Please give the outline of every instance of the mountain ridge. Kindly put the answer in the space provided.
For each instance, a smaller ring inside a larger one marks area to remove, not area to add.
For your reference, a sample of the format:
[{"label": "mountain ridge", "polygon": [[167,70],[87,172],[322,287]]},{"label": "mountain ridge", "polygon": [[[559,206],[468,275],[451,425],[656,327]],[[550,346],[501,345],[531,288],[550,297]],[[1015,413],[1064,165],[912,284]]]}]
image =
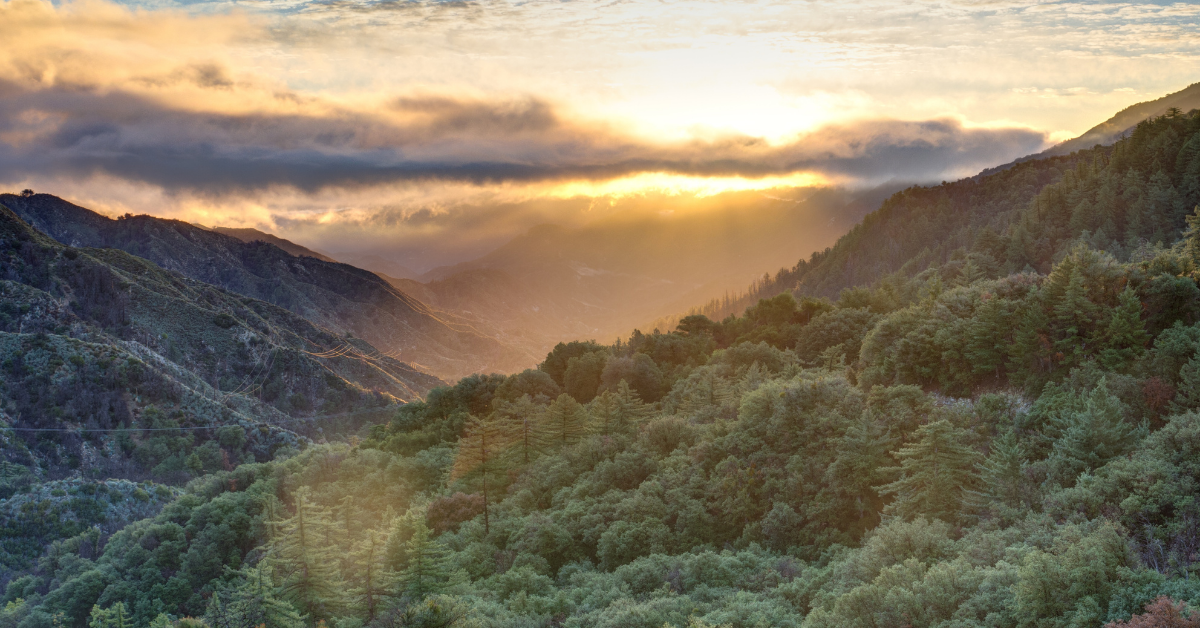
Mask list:
[{"label": "mountain ridge", "polygon": [[361,336],[382,350],[444,377],[459,377],[479,371],[521,370],[534,358],[478,332],[471,323],[432,309],[367,270],[310,257],[297,257],[265,241],[244,242],[231,236],[201,228],[182,221],[132,215],[111,219],[48,194],[27,196],[0,195],[0,202],[52,237],[67,244],[121,249],[197,280],[218,285],[238,293],[277,304],[330,330]]},{"label": "mountain ridge", "polygon": [[306,256],[333,263],[340,263],[338,260],[278,236],[253,228],[238,228],[217,226],[208,229],[215,232],[231,236],[247,243],[258,241],[267,242],[297,257]]},{"label": "mountain ridge", "polygon": [[1023,157],[1006,164],[983,170],[978,176],[988,175],[1027,161],[1057,156],[1065,156],[1075,151],[1089,149],[1097,145],[1110,145],[1128,133],[1144,120],[1165,114],[1169,109],[1174,108],[1189,111],[1200,107],[1200,81],[1178,91],[1154,100],[1137,103],[1123,109],[1108,119],[1089,129],[1079,136],[1062,142],[1041,152]]}]

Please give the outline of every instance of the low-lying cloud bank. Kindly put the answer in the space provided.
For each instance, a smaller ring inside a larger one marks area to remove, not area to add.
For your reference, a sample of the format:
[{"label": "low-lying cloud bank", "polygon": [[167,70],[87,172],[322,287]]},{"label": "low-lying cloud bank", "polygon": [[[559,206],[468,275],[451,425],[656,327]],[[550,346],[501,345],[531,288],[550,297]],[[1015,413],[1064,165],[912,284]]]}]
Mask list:
[{"label": "low-lying cloud bank", "polygon": [[[1041,148],[1047,140],[1043,133],[1023,128],[968,128],[953,119],[919,121],[867,120],[826,127],[783,144],[771,144],[759,138],[737,136],[681,142],[660,142],[621,135],[608,125],[575,121],[549,103],[533,98],[490,100],[435,96],[398,98],[375,110],[357,109],[320,102],[301,103],[290,111],[227,111],[185,108],[124,90],[74,84],[32,85],[0,78],[0,169],[10,177],[100,175],[205,195],[240,194],[283,187],[312,193],[332,188],[355,189],[406,182],[461,181],[479,185],[609,179],[649,172],[708,177],[732,176],[752,178],[811,171],[846,182],[874,182],[888,179],[927,180],[970,173]],[[237,89],[216,81],[212,90]]]}]

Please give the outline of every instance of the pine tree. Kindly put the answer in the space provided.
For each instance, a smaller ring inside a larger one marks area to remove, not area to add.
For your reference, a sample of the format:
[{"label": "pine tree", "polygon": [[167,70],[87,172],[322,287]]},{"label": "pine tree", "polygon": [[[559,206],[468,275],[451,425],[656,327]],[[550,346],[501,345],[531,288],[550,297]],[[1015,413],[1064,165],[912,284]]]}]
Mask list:
[{"label": "pine tree", "polygon": [[539,451],[539,445],[544,439],[544,407],[534,402],[530,396],[527,394],[512,402],[499,402],[497,410],[503,431],[507,436],[510,443],[508,450],[520,465],[527,465]]},{"label": "pine tree", "polygon": [[1120,293],[1118,305],[1113,311],[1101,335],[1101,341],[1104,348],[1100,351],[1100,362],[1108,370],[1119,371],[1144,354],[1146,344],[1149,338],[1141,317],[1142,305],[1136,293],[1128,286]]},{"label": "pine tree", "polygon": [[959,283],[964,286],[968,286],[978,281],[986,279],[986,273],[975,260],[973,256],[968,256],[964,265],[960,272],[960,279]]},{"label": "pine tree", "polygon": [[548,446],[564,448],[582,439],[588,432],[588,417],[586,411],[574,398],[564,393],[559,396],[547,409],[545,413],[545,438]]},{"label": "pine tree", "polygon": [[304,622],[296,608],[286,601],[278,597],[276,588],[273,586],[274,574],[268,561],[253,567],[244,567],[242,571],[245,585],[238,588],[233,603],[234,607],[240,609],[244,621],[241,626],[258,626],[268,628],[303,628]]},{"label": "pine tree", "polygon": [[625,432],[652,414],[653,408],[643,402],[626,380],[621,380],[618,384],[616,392],[606,391],[593,400],[588,409],[597,433],[608,435]]},{"label": "pine tree", "polygon": [[1180,413],[1193,409],[1200,408],[1200,355],[1191,358],[1179,371],[1180,380],[1177,394],[1171,405],[1173,410]]},{"label": "pine tree", "polygon": [[883,510],[883,502],[875,487],[886,480],[888,465],[894,461],[889,454],[897,443],[897,439],[886,427],[866,413],[859,421],[849,426],[843,436],[837,440],[835,460],[825,469],[824,483],[844,494],[853,497],[855,504],[855,515],[859,522],[859,527],[864,531],[871,528],[878,521],[878,514]]},{"label": "pine tree", "polygon": [[1193,268],[1200,268],[1200,205],[1196,205],[1191,215],[1186,217],[1186,222],[1187,226],[1183,233],[1185,250],[1188,254],[1193,264]]},{"label": "pine tree", "polygon": [[894,496],[884,511],[909,519],[921,516],[941,519],[953,523],[958,517],[969,491],[976,487],[978,474],[976,464],[981,456],[965,444],[966,432],[943,419],[921,426],[914,434],[916,441],[901,448],[896,454],[901,466],[891,468],[892,473],[899,473],[900,479],[878,488],[879,494]]},{"label": "pine tree", "polygon": [[102,609],[98,606],[94,605],[92,608],[88,625],[89,628],[134,628],[131,619],[122,602],[118,602],[108,609]]},{"label": "pine tree", "polygon": [[478,482],[484,500],[484,513],[485,533],[490,533],[490,507],[489,492],[496,476],[500,471],[500,456],[508,445],[509,440],[504,432],[504,426],[491,415],[485,418],[470,417],[464,429],[464,433],[458,444],[458,451],[450,478],[455,481],[469,476]]},{"label": "pine tree", "polygon": [[1088,298],[1088,292],[1084,276],[1076,266],[1071,271],[1069,282],[1061,300],[1054,305],[1054,324],[1058,337],[1055,346],[1061,356],[1061,363],[1065,368],[1081,363],[1088,352],[1087,342],[1094,326],[1096,307]]},{"label": "pine tree", "polygon": [[1098,468],[1113,458],[1126,453],[1136,445],[1141,430],[1124,420],[1126,410],[1120,400],[1108,391],[1106,378],[1102,378],[1096,387],[1089,395],[1084,408],[1076,411],[1066,410],[1052,420],[1052,427],[1057,435],[1050,459],[1051,465],[1063,485],[1071,485],[1080,473]]},{"label": "pine tree", "polygon": [[969,501],[975,510],[980,511],[1020,508],[1024,503],[1026,487],[1024,471],[1027,460],[1027,453],[1014,432],[1010,431],[993,440],[990,454],[980,465],[980,489],[969,493]]},{"label": "pine tree", "polygon": [[[688,389],[674,410],[679,413],[690,416],[719,405],[722,403],[722,392],[725,388],[724,382],[716,375],[712,369],[704,369],[696,385]],[[602,414],[605,410],[598,408],[593,408],[592,413],[600,421],[604,420]],[[612,393],[608,391],[606,401],[611,402]],[[596,402],[602,401],[598,396]]]},{"label": "pine tree", "polygon": [[1039,290],[1035,287],[1018,309],[1022,312],[1010,352],[1009,370],[1010,374],[1010,381],[1023,385],[1028,389],[1037,389],[1050,369],[1050,344],[1046,332],[1050,322],[1043,305],[1043,299]]},{"label": "pine tree", "polygon": [[280,537],[277,547],[273,550],[282,580],[281,594],[305,614],[317,619],[327,618],[338,600],[338,585],[335,568],[338,561],[328,545],[323,544],[329,528],[333,525],[327,512],[311,502],[308,487],[302,487],[295,492],[295,512],[291,518],[279,523],[278,530]]},{"label": "pine tree", "polygon": [[1008,311],[1003,300],[995,296],[990,296],[982,304],[971,319],[966,347],[964,353],[976,374],[993,373],[998,380],[1001,375],[1001,370],[1006,360],[1009,347],[1012,327],[1012,313]]},{"label": "pine tree", "polygon": [[369,530],[362,541],[357,544],[351,554],[352,562],[350,581],[351,588],[347,591],[356,608],[362,609],[366,614],[368,623],[374,620],[381,606],[396,588],[394,575],[386,571],[386,541],[377,530]]},{"label": "pine tree", "polygon": [[404,544],[407,565],[398,578],[398,583],[401,594],[420,601],[427,596],[440,590],[448,578],[447,551],[439,540],[432,538],[432,533],[426,525],[423,516],[416,519],[412,528],[412,535]]}]

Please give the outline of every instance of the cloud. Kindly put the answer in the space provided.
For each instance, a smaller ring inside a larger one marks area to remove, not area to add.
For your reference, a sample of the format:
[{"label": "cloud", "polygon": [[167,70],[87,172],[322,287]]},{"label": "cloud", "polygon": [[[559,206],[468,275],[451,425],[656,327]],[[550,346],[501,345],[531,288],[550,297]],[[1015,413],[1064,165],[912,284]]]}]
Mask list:
[{"label": "cloud", "polygon": [[[480,185],[512,182],[535,183],[575,179],[598,180],[655,172],[684,175],[758,177],[810,171],[841,179],[872,181],[886,178],[927,179],[951,171],[969,172],[1040,148],[1046,139],[1040,132],[1017,128],[966,128],[956,120],[908,121],[872,120],[825,127],[780,145],[746,135],[669,143],[624,136],[605,125],[573,121],[549,103],[533,98],[494,100],[410,96],[394,99],[380,110],[357,110],[321,102],[281,111],[228,112],[185,109],[142,94],[59,82],[47,88],[0,80],[0,139],[0,168],[15,175],[108,176],[178,190],[214,195],[260,191],[281,187],[313,192],[331,188],[356,188],[422,181],[461,181]],[[237,89],[218,67],[196,68],[197,83],[212,91]]]},{"label": "cloud", "polygon": [[[775,177],[805,170],[841,181],[869,183],[891,178],[925,180],[972,172],[1041,148],[1046,136],[1026,128],[968,128],[952,117],[921,121],[865,120],[828,125],[800,135],[769,139],[728,131],[707,133],[704,138],[664,139],[631,132],[623,119],[583,116],[564,103],[522,92],[519,81],[509,95],[443,86],[404,85],[349,94],[298,88],[273,77],[281,51],[301,68],[319,69],[324,48],[279,47],[279,23],[245,14],[194,15],[176,11],[134,11],[96,0],[55,7],[39,0],[0,1],[0,19],[17,45],[0,49],[0,169],[9,181],[102,178],[159,187],[171,194],[190,194],[210,198],[291,190],[305,193],[452,182],[481,186],[504,184],[534,185],[573,180],[598,181],[649,172],[702,177]],[[475,3],[378,3],[426,15],[481,10]],[[314,11],[361,5],[342,3],[313,3]]]}]

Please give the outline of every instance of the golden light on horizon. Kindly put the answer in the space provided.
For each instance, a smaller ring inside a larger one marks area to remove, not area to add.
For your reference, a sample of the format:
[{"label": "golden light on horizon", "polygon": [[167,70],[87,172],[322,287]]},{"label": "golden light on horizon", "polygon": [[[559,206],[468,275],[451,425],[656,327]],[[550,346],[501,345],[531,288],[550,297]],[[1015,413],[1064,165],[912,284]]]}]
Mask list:
[{"label": "golden light on horizon", "polygon": [[643,172],[635,175],[600,181],[573,181],[550,185],[544,195],[555,198],[619,198],[654,193],[672,195],[690,195],[701,198],[729,192],[758,191],[784,188],[817,187],[831,185],[837,182],[824,175],[813,172],[800,172],[787,175],[752,178],[736,176],[717,176],[711,177],[684,175],[660,172]]}]

